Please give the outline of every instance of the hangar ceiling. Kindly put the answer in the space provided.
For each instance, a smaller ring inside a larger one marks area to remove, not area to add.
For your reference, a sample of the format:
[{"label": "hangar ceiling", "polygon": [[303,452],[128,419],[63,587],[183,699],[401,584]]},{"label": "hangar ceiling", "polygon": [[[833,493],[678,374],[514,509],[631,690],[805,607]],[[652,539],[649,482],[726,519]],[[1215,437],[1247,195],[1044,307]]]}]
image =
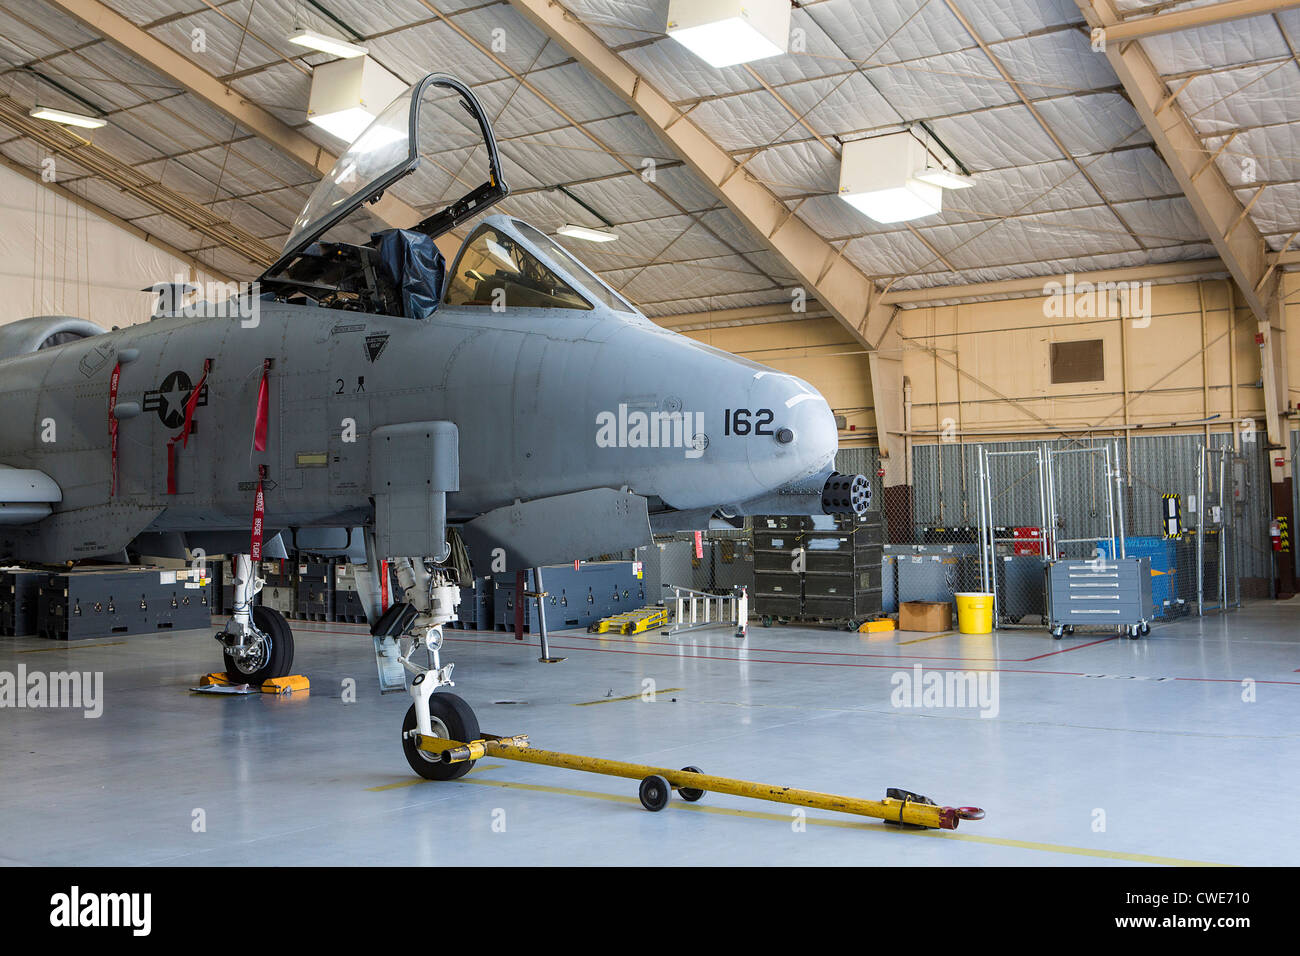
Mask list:
[{"label": "hangar ceiling", "polygon": [[[617,243],[569,245],[652,317],[787,304],[796,276],[788,263],[624,99],[509,0],[317,0],[0,0],[0,153],[32,170],[54,154],[61,187],[230,277],[251,278],[283,243],[296,212],[343,144],[305,121],[311,68],[332,58],[287,43],[294,22],[366,45],[373,59],[409,83],[430,69],[451,72],[471,83],[493,117],[512,194],[503,209],[551,231],[564,222],[615,226]],[[1106,55],[1093,51],[1084,12],[1077,0],[802,0],[792,14],[800,46],[789,54],[731,68],[712,69],[664,34],[668,0],[564,0],[565,20],[591,32],[828,245],[878,287],[913,297],[925,290],[1055,275],[1205,261],[1209,271],[1220,253]],[[1300,221],[1300,15],[1297,4],[1250,2],[1247,17],[1143,35],[1139,20],[1207,6],[1120,0],[1114,15],[1131,28],[1169,98],[1194,130],[1202,163],[1212,162],[1271,252],[1290,262]],[[876,224],[836,196],[841,144],[923,122],[974,175],[976,187],[947,195],[940,215],[892,226]],[[478,182],[467,135],[451,129],[445,142],[430,145],[422,171],[393,190],[397,215],[432,205]],[[43,131],[25,113],[39,100],[42,105],[104,114],[110,124],[95,131]],[[191,74],[166,66],[165,50],[178,52]]]}]

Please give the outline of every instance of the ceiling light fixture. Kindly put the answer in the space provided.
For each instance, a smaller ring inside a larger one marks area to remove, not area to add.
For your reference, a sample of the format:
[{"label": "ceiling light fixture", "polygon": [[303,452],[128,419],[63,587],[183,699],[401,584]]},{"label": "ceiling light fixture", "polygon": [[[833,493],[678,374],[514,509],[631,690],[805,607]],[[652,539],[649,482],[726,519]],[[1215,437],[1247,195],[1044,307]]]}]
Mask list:
[{"label": "ceiling light fixture", "polygon": [[30,117],[83,128],[95,129],[107,126],[107,121],[101,118],[45,107],[38,106],[31,109],[28,114]]},{"label": "ceiling light fixture", "polygon": [[324,53],[344,58],[353,58],[367,55],[368,48],[333,37],[328,36],[309,29],[295,28],[295,32],[287,38],[288,42]]},{"label": "ceiling light fixture", "polygon": [[765,58],[786,52],[790,33],[791,7],[789,0],[669,0],[666,33],[716,69]]},{"label": "ceiling light fixture", "polygon": [[349,143],[354,142],[381,111],[407,88],[406,84],[366,56],[336,60],[313,68],[307,119],[325,131]]},{"label": "ceiling light fixture", "polygon": [[594,242],[606,242],[618,240],[618,235],[611,232],[580,226],[565,224],[556,229],[558,234]]},{"label": "ceiling light fixture", "polygon": [[839,189],[840,197],[876,221],[887,224],[920,218],[941,212],[943,191],[941,186],[917,178],[915,174],[925,169],[928,156],[925,146],[909,132],[892,134],[845,143],[842,153]]}]

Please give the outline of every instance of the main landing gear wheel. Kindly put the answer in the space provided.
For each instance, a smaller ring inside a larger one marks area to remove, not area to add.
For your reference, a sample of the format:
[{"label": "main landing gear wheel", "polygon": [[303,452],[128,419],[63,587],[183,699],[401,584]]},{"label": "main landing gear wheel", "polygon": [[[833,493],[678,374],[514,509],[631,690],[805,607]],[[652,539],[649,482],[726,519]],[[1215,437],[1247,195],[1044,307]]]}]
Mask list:
[{"label": "main landing gear wheel", "polygon": [[665,808],[668,804],[671,793],[671,786],[665,778],[659,775],[651,775],[642,780],[639,789],[639,798],[644,808],[655,813]]},{"label": "main landing gear wheel", "polygon": [[228,649],[223,652],[227,677],[238,683],[260,684],[272,678],[288,676],[292,671],[294,656],[294,644],[291,629],[285,619],[277,610],[259,605],[252,608],[252,623],[255,633],[252,637],[255,643],[248,654],[242,657],[232,653]]},{"label": "main landing gear wheel", "polygon": [[[466,743],[479,739],[481,734],[477,719],[471,707],[456,694],[437,692],[429,698],[431,729],[434,736]],[[408,763],[415,772],[426,779],[442,781],[456,779],[468,773],[475,761],[467,761],[451,764],[442,763],[439,755],[420,750],[408,734],[418,727],[414,703],[408,708],[403,724],[402,746]]]},{"label": "main landing gear wheel", "polygon": [[[678,795],[684,800],[688,802],[695,802],[701,799],[706,791],[696,788],[682,787],[678,789]],[[693,766],[688,766],[681,769],[685,772],[697,773],[698,774],[703,772],[697,767]]]}]

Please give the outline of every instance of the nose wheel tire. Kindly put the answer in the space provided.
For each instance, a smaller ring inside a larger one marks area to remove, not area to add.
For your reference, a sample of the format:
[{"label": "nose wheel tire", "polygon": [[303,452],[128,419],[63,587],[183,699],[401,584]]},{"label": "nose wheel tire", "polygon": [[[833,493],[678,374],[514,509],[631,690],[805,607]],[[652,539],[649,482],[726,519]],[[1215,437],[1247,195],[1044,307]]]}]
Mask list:
[{"label": "nose wheel tire", "polygon": [[259,605],[253,608],[251,616],[257,644],[254,654],[241,657],[227,650],[223,652],[226,676],[237,683],[260,684],[270,679],[287,676],[291,673],[294,659],[294,643],[291,629],[281,613],[271,608]]},{"label": "nose wheel tire", "polygon": [[[434,736],[466,743],[479,739],[481,735],[477,719],[471,707],[456,694],[439,692],[433,694],[429,700],[431,727]],[[406,713],[403,725],[402,745],[408,764],[415,773],[429,780],[451,780],[464,776],[473,767],[474,761],[446,764],[440,760],[439,755],[420,750],[409,733],[418,727],[414,703]]]},{"label": "nose wheel tire", "polygon": [[671,793],[671,785],[664,777],[657,775],[651,775],[642,780],[639,789],[639,797],[642,804],[645,809],[653,812],[657,812],[665,808],[668,804]]}]

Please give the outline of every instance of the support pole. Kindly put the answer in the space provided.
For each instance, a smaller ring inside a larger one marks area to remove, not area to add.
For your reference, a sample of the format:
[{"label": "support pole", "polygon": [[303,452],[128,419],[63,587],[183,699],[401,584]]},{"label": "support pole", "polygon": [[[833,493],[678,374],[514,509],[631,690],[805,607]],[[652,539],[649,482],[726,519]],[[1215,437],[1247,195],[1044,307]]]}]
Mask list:
[{"label": "support pole", "polygon": [[1197,616],[1204,616],[1204,535],[1207,512],[1205,500],[1205,469],[1207,452],[1203,443],[1199,448],[1197,471],[1197,496],[1196,500],[1197,514],[1196,547],[1196,572]]},{"label": "support pole", "polygon": [[549,643],[545,612],[545,604],[546,592],[543,585],[541,567],[535,567],[533,573],[535,591],[530,595],[536,599],[537,615],[537,625],[539,637],[540,655],[538,661],[542,663],[556,663],[562,661],[566,658],[552,656],[549,649]]}]

